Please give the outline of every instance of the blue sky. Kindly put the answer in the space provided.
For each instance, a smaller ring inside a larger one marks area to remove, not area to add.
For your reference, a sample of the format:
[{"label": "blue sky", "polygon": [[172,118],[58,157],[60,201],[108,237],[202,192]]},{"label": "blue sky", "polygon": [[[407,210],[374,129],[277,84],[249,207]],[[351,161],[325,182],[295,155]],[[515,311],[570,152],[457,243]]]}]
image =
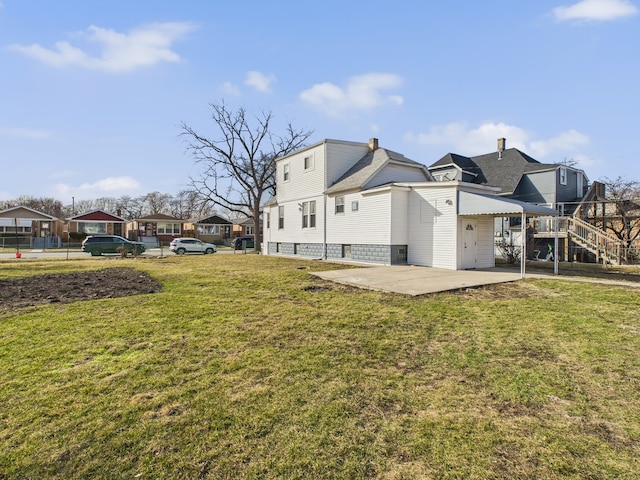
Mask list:
[{"label": "blue sky", "polygon": [[202,133],[214,132],[209,104],[224,101],[231,108],[245,107],[250,113],[272,112],[276,134],[289,121],[298,129],[314,130],[309,144],[327,138],[363,142],[378,137],[381,146],[428,165],[449,152],[472,156],[495,151],[497,137],[507,137],[507,147],[515,147],[545,163],[575,160],[591,180],[621,177],[640,181],[640,54],[640,2],[625,0],[545,0],[518,2],[512,0],[386,1],[333,1],[318,2],[247,0],[228,1],[92,0],[0,0],[0,201],[24,195],[56,198],[66,204],[83,199],[143,195],[150,192],[177,194],[198,171],[179,134],[182,121]]}]

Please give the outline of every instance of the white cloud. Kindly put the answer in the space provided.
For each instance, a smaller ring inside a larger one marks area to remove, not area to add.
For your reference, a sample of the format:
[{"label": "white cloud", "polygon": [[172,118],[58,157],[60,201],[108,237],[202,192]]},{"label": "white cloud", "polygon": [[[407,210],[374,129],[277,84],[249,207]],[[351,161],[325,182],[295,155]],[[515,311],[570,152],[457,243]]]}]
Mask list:
[{"label": "white cloud", "polygon": [[80,198],[93,198],[103,196],[117,196],[123,194],[129,194],[133,191],[139,190],[141,186],[140,183],[130,176],[125,176],[121,177],[109,177],[90,183],[84,183],[78,186],[74,186],[67,184],[59,183],[54,186],[54,189],[60,197],[66,198],[73,196]]},{"label": "white cloud", "polygon": [[9,49],[23,54],[50,66],[61,68],[76,66],[93,70],[112,72],[125,72],[163,62],[180,62],[180,56],[170,48],[172,43],[195,29],[194,24],[181,22],[169,22],[152,24],[135,29],[128,33],[121,33],[116,31],[95,26],[90,26],[82,36],[99,47],[98,53],[94,55],[65,41],[56,42],[53,49],[49,49],[36,44],[26,46],[16,44],[9,46]]},{"label": "white cloud", "polygon": [[0,136],[4,136],[21,138],[26,139],[42,139],[51,137],[51,133],[47,131],[34,129],[22,128],[6,128],[0,127]]},{"label": "white cloud", "polygon": [[252,87],[261,92],[268,93],[272,92],[271,85],[276,81],[276,77],[272,74],[266,75],[260,72],[256,71],[249,71],[245,80],[245,84]]},{"label": "white cloud", "polygon": [[589,144],[589,138],[585,135],[575,130],[570,130],[547,140],[540,140],[530,142],[529,146],[531,154],[534,158],[541,157],[541,158],[550,156],[560,151],[572,151],[579,146]]},{"label": "white cloud", "polygon": [[240,90],[237,86],[230,82],[224,82],[221,88],[223,93],[223,94],[233,96],[238,96],[241,94]]},{"label": "white cloud", "polygon": [[554,8],[552,11],[557,21],[569,21],[573,20],[582,21],[608,21],[635,15],[638,11],[638,8],[628,0],[583,0],[568,7],[564,6]]},{"label": "white cloud", "polygon": [[340,87],[328,82],[314,85],[310,88],[300,93],[299,98],[305,103],[330,115],[338,115],[349,110],[370,110],[377,107],[388,105],[397,106],[402,105],[404,100],[402,96],[396,94],[385,96],[383,91],[399,87],[402,83],[402,78],[394,74],[376,73],[351,77],[345,87]]},{"label": "white cloud", "polygon": [[575,149],[589,143],[589,137],[575,130],[563,132],[549,139],[536,140],[531,133],[522,128],[509,124],[487,122],[473,129],[462,123],[453,123],[431,127],[428,132],[415,134],[411,132],[404,135],[407,140],[416,143],[428,145],[444,145],[450,152],[468,156],[474,156],[497,151],[497,139],[503,137],[507,139],[507,148],[516,148],[541,161],[558,162],[566,158],[573,158],[579,161],[579,156]]}]

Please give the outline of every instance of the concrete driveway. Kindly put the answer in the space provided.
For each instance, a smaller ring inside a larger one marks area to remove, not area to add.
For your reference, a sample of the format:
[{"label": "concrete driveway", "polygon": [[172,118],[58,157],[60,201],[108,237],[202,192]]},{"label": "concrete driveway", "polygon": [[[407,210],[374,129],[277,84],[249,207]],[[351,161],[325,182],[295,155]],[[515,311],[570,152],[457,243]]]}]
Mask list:
[{"label": "concrete driveway", "polygon": [[312,274],[326,280],[366,289],[412,295],[420,295],[483,285],[516,281],[521,279],[520,272],[501,271],[497,269],[479,270],[464,270],[458,271],[418,266],[400,266],[386,266],[359,268],[319,272],[313,272]]}]

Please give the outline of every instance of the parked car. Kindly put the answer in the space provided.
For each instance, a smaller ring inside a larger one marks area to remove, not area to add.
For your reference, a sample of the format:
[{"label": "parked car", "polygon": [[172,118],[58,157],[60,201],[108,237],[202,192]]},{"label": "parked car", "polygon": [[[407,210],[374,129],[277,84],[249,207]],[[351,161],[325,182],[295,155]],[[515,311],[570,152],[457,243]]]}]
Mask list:
[{"label": "parked car", "polygon": [[252,249],[254,248],[254,237],[245,236],[243,237],[237,237],[232,240],[231,247],[235,250],[242,250],[243,248]]},{"label": "parked car", "polygon": [[216,247],[214,244],[203,242],[201,240],[194,238],[176,238],[170,242],[170,250],[177,254],[194,253],[212,254],[216,252]]},{"label": "parked car", "polygon": [[138,255],[145,251],[145,247],[144,243],[131,241],[123,237],[115,235],[92,235],[87,237],[82,241],[81,251],[90,253],[93,256],[98,256],[107,253],[124,253]]}]

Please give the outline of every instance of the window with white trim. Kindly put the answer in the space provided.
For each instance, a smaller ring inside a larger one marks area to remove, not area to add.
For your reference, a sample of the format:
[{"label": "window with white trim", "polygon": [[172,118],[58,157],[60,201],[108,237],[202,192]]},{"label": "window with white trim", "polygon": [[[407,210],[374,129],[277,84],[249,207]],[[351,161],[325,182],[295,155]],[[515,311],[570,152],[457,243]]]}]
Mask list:
[{"label": "window with white trim", "polygon": [[157,223],[157,234],[171,234],[178,235],[181,233],[180,224],[178,223]]},{"label": "window with white trim", "polygon": [[354,211],[354,212],[359,210],[359,202],[357,201],[352,201],[351,204],[351,210]]},{"label": "window with white trim", "polygon": [[246,225],[245,230],[246,235],[254,235],[254,226],[247,226]]},{"label": "window with white trim", "polygon": [[311,170],[314,168],[313,155],[312,157],[311,155],[304,158],[304,171]]},{"label": "window with white trim", "polygon": [[567,168],[565,167],[560,167],[559,170],[559,183],[562,185],[567,185]]},{"label": "window with white trim", "polygon": [[290,180],[290,166],[288,163],[283,165],[283,181],[286,182]]},{"label": "window with white trim", "polygon": [[335,202],[335,213],[338,214],[344,214],[344,198],[345,197],[341,196],[340,197],[336,197]]},{"label": "window with white trim", "polygon": [[316,224],[316,201],[311,201],[307,202],[302,202],[302,228],[315,228]]},{"label": "window with white trim", "polygon": [[280,229],[284,229],[284,206],[279,206],[278,209],[278,228]]}]

